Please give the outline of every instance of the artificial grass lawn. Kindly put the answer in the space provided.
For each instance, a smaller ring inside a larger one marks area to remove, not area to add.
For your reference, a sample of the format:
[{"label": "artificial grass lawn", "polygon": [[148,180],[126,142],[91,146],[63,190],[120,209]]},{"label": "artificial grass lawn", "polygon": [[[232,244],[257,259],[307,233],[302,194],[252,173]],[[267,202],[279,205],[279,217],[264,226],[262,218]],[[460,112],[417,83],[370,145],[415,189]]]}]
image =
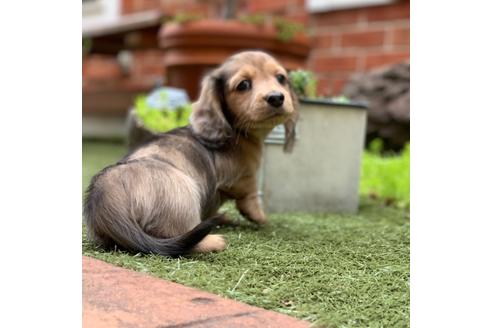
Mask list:
[{"label": "artificial grass lawn", "polygon": [[393,203],[401,207],[409,207],[410,199],[410,148],[408,144],[399,156],[394,155],[388,155],[382,156],[371,151],[366,151],[363,156],[361,174],[360,190],[361,194],[384,199],[386,202]]},{"label": "artificial grass lawn", "polygon": [[[226,236],[229,244],[228,249],[220,253],[194,255],[187,258],[171,259],[153,255],[135,255],[120,251],[104,252],[96,249],[83,238],[83,253],[107,262],[201,289],[246,303],[298,317],[326,327],[409,327],[409,219],[407,210],[391,207],[385,207],[365,199],[357,215],[317,215],[307,214],[269,215],[270,222],[267,226],[259,228],[241,219],[231,206],[227,206],[227,211],[241,223],[236,227],[223,227],[215,231]],[[104,166],[114,162],[124,154],[125,150],[121,145],[111,144],[83,143],[84,161],[83,186],[86,187],[91,176]]]}]

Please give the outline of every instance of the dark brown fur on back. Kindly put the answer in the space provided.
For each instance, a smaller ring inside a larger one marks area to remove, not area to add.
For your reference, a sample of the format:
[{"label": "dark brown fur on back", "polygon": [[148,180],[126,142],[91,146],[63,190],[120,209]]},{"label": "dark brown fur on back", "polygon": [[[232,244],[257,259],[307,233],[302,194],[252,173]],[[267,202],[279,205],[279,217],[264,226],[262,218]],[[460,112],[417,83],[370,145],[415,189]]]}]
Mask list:
[{"label": "dark brown fur on back", "polygon": [[[286,149],[290,151],[294,139],[295,123],[297,119],[296,100],[290,89],[289,84],[280,77],[286,75],[285,70],[271,57],[261,52],[243,52],[232,57],[204,79],[199,100],[194,104],[189,126],[168,132],[138,148],[114,165],[107,167],[94,176],[88,189],[84,205],[84,214],[90,239],[100,246],[111,247],[115,245],[131,251],[176,256],[192,251],[211,251],[225,249],[225,243],[221,236],[207,235],[221,219],[218,209],[226,199],[235,199],[237,208],[247,219],[260,224],[266,222],[266,217],[261,208],[257,194],[256,173],[260,165],[263,140],[275,125],[284,123],[286,127]],[[273,106],[269,95],[283,93],[283,104]],[[237,87],[238,83],[246,80],[250,82],[247,90]]]}]

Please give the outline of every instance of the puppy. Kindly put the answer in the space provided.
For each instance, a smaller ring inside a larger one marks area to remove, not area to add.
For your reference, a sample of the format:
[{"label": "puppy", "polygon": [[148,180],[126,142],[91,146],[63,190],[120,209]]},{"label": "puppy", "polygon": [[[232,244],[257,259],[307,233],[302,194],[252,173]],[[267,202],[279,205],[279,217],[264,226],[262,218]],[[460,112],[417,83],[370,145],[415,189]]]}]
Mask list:
[{"label": "puppy", "polygon": [[271,55],[258,51],[246,51],[233,56],[203,79],[199,100],[193,104],[190,125],[162,134],[129,154],[117,163],[105,168],[93,177],[86,194],[84,210],[89,239],[99,246],[107,248],[117,246],[134,252],[153,253],[168,256],[178,256],[192,251],[201,252],[221,251],[227,246],[221,235],[209,234],[213,226],[218,224],[222,217],[217,212],[224,201],[232,199],[243,216],[254,223],[264,224],[267,220],[260,204],[257,192],[256,174],[260,164],[263,140],[276,125],[284,124],[286,133],[285,151],[291,151],[294,142],[295,126],[298,115],[296,98],[290,86],[286,71]]}]

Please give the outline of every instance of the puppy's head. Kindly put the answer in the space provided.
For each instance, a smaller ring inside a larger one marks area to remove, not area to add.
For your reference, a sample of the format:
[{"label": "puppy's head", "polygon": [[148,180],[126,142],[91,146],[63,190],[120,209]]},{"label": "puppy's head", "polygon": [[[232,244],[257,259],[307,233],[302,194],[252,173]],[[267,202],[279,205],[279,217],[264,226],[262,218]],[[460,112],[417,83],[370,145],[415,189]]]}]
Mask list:
[{"label": "puppy's head", "polygon": [[295,136],[295,124],[298,118],[297,99],[291,87],[286,70],[271,56],[259,51],[245,51],[231,57],[221,66],[204,78],[200,95],[198,101],[193,104],[193,110],[190,121],[194,133],[207,145],[215,148],[219,148],[227,144],[237,134],[264,137],[275,126],[281,124],[285,125],[286,142],[284,146],[284,151],[291,151]]}]

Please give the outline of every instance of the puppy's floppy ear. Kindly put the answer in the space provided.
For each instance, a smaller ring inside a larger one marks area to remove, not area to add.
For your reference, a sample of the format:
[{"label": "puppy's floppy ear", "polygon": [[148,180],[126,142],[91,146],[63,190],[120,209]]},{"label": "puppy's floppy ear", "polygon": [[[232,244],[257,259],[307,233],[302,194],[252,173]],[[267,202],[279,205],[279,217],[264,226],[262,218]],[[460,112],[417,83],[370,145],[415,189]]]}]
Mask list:
[{"label": "puppy's floppy ear", "polygon": [[295,127],[296,129],[296,124],[299,117],[299,101],[297,95],[291,85],[289,80],[289,92],[292,99],[292,103],[294,107],[294,111],[289,119],[288,118],[284,124],[285,136],[285,141],[283,149],[284,153],[291,153],[295,142],[296,132]]},{"label": "puppy's floppy ear", "polygon": [[194,135],[199,139],[201,143],[210,148],[217,149],[225,145],[233,136],[233,131],[230,120],[227,116],[229,112],[225,99],[225,79],[216,70],[203,79],[199,98],[192,106],[192,113],[190,117],[190,124]]}]

